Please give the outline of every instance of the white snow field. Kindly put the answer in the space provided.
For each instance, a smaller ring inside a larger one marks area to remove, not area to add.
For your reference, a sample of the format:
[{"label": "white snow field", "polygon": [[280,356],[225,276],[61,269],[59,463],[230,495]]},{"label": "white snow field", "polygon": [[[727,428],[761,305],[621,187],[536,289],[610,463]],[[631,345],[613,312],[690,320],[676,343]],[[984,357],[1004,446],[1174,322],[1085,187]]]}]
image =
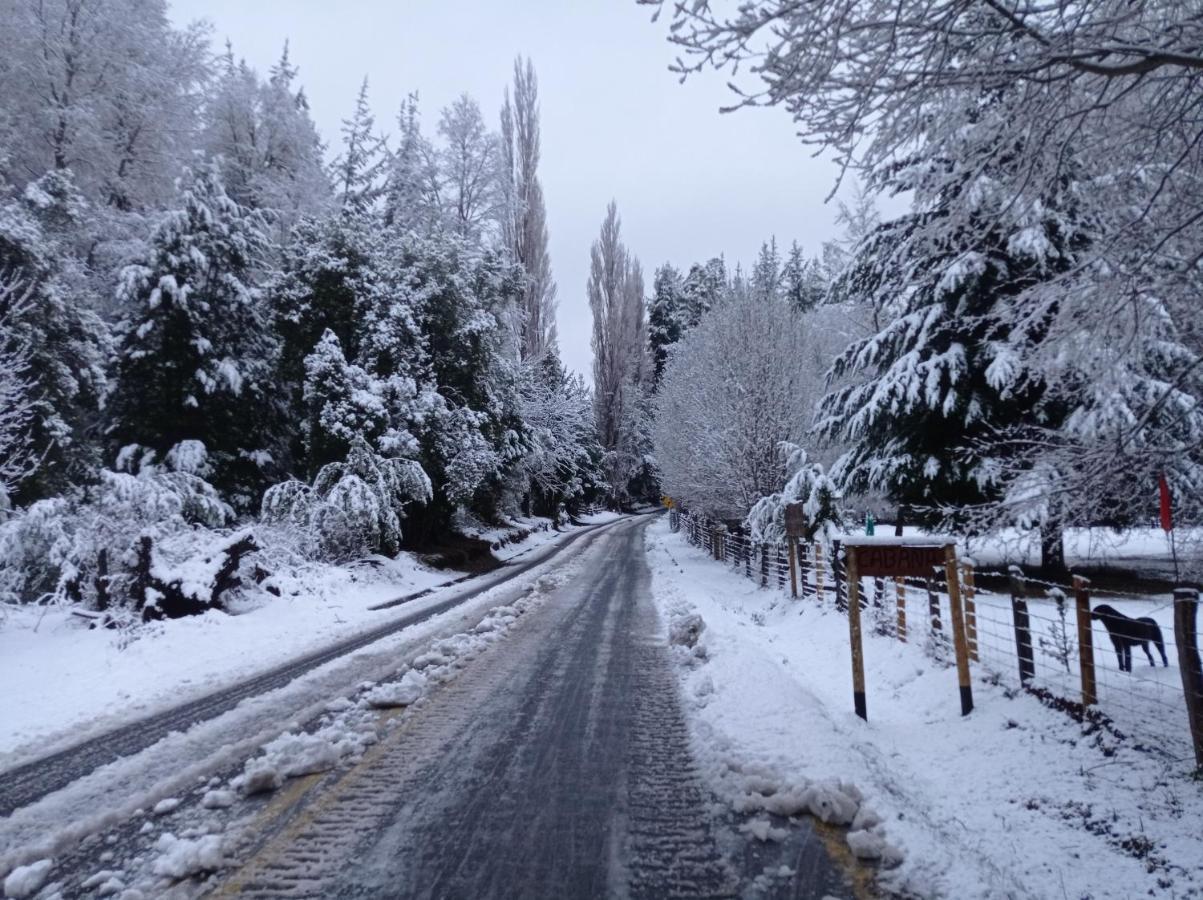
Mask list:
[{"label": "white snow field", "polygon": [[[699,759],[721,796],[739,809],[797,809],[788,799],[819,783],[839,794],[862,795],[868,821],[855,822],[847,838],[852,853],[902,857],[879,873],[884,886],[908,896],[932,898],[1074,898],[1188,897],[1203,894],[1203,788],[1189,776],[1191,762],[1137,749],[1137,738],[1085,732],[1074,720],[989,676],[982,666],[973,668],[974,712],[961,717],[955,669],[930,658],[920,645],[865,633],[868,722],[854,716],[847,618],[828,601],[792,600],[779,589],[763,589],[688,544],[661,519],[646,531],[654,591],[667,629],[684,617],[698,614],[704,623],[695,649],[677,648],[681,681]],[[1158,668],[1156,678],[1178,676],[1173,658],[1169,670]],[[1148,677],[1143,653],[1133,668]]]},{"label": "white snow field", "polygon": [[[286,594],[235,616],[217,612],[142,626],[133,635],[93,628],[66,608],[11,607],[0,618],[0,683],[6,686],[0,698],[0,769],[8,768],[94,734],[211,692],[307,652],[387,621],[397,610],[371,610],[374,605],[456,580],[463,573],[432,569],[407,553],[370,566],[316,568],[297,595]],[[577,529],[563,531],[535,530],[524,541],[499,547],[494,555],[507,561],[568,536]],[[550,524],[543,519],[515,523],[530,530]],[[610,520],[609,514],[583,518],[590,525]],[[480,535],[495,542],[505,534],[500,530]],[[417,600],[404,609],[419,608]]]}]

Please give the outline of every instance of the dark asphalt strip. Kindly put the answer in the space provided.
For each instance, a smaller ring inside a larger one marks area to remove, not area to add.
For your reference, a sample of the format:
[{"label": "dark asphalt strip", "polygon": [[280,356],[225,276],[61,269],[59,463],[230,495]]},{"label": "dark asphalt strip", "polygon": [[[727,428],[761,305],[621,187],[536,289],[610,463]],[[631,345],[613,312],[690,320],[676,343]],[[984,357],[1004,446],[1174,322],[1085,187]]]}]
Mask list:
[{"label": "dark asphalt strip", "polygon": [[[262,673],[239,684],[123,726],[50,755],[0,773],[0,819],[66,786],[103,766],[146,749],[173,732],[183,732],[195,724],[220,716],[248,698],[284,687],[299,676],[338,658],[447,611],[546,562],[583,537],[610,523],[604,523],[577,532],[558,545],[549,553],[478,576],[487,580],[478,587],[421,611],[395,619],[373,630],[339,642]],[[421,592],[383,605],[384,608],[415,599],[429,592]]]}]

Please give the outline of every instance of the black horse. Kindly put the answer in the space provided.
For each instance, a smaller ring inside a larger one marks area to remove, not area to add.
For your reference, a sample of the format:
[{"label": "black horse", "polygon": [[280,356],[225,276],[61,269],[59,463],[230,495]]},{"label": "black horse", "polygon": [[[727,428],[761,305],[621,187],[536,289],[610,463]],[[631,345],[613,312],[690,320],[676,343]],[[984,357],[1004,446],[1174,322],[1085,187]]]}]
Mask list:
[{"label": "black horse", "polygon": [[1155,660],[1149,649],[1149,642],[1153,643],[1159,651],[1164,665],[1169,667],[1160,627],[1151,617],[1132,618],[1108,605],[1103,604],[1094,608],[1091,618],[1100,620],[1106,628],[1116,650],[1120,671],[1132,672],[1132,646],[1139,644],[1143,649],[1151,665],[1156,666]]}]

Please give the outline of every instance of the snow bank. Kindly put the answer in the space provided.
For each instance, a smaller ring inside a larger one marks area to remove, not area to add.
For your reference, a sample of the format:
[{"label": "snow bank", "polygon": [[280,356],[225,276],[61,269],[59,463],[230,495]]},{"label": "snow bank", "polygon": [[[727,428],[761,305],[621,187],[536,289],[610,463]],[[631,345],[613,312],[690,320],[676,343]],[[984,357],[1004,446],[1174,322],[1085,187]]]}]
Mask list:
[{"label": "snow bank", "polygon": [[46,882],[53,865],[53,861],[49,859],[43,859],[31,864],[14,869],[5,879],[3,884],[5,897],[17,900],[34,896]]}]

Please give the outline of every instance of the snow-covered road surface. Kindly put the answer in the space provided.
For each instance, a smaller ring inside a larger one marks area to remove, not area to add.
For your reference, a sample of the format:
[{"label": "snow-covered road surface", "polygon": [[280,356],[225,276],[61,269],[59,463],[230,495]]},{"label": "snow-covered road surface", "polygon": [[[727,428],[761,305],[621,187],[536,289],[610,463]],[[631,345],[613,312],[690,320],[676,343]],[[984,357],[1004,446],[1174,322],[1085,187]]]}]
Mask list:
[{"label": "snow-covered road surface", "polygon": [[[640,521],[613,527],[593,541],[571,581],[558,589],[495,649],[481,656],[419,709],[411,710],[351,771],[316,781],[304,799],[285,791],[263,809],[234,854],[241,863],[216,890],[215,896],[268,897],[744,897],[749,882],[740,871],[747,841],[718,809],[696,774],[675,681],[652,603]],[[777,882],[777,895],[824,897],[840,877],[811,854],[803,883]]]}]

